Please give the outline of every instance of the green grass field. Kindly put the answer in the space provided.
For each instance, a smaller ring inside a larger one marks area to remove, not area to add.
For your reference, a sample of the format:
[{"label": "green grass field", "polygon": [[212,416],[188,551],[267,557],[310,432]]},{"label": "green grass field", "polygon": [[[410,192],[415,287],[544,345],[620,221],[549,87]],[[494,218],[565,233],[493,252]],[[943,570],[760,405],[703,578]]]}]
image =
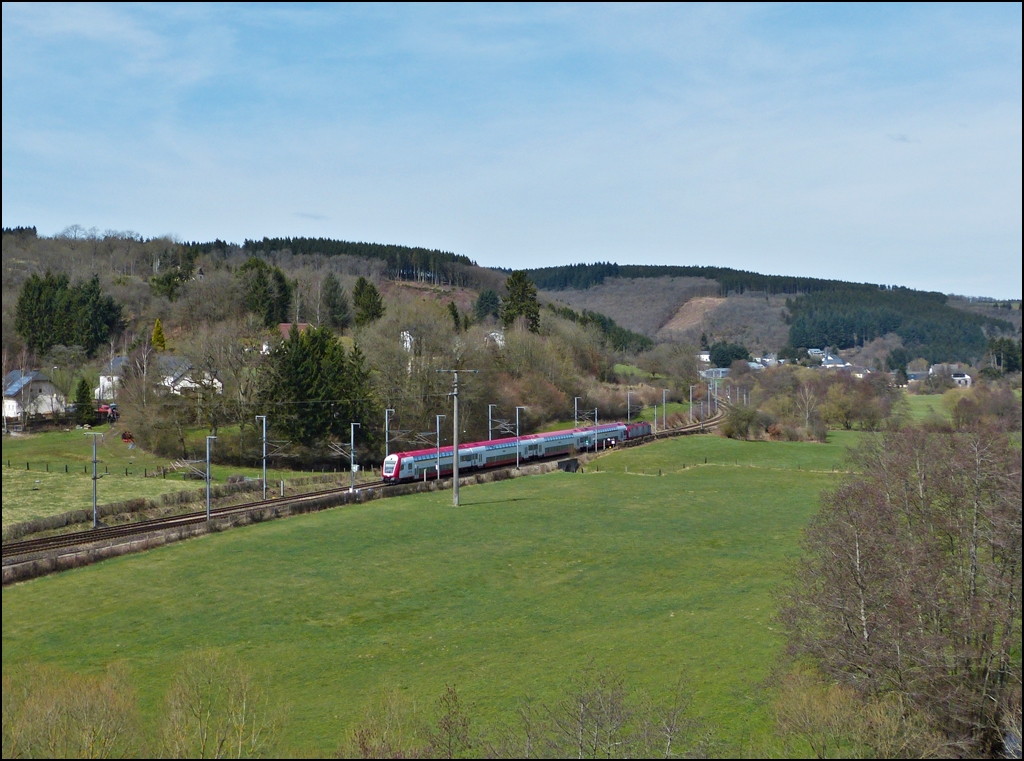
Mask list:
[{"label": "green grass field", "polygon": [[[80,430],[68,432],[51,432],[2,437],[2,527],[30,519],[91,507],[92,491],[91,469],[92,449],[90,437]],[[152,498],[171,491],[202,488],[202,481],[184,480],[182,471],[164,478],[144,477],[172,464],[169,460],[146,453],[138,448],[131,449],[115,434],[103,436],[98,445],[98,472],[104,476],[98,482],[98,502],[104,504],[142,497]],[[256,468],[214,465],[211,469],[213,481],[222,484],[229,475],[240,474],[255,477],[262,473]],[[268,479],[291,478],[302,475],[293,471],[268,470]],[[108,433],[108,426],[93,428],[95,432]]]},{"label": "green grass field", "polygon": [[630,365],[622,363],[616,363],[613,367],[613,372],[619,376],[630,377],[639,380],[649,380],[654,377],[650,372],[645,371],[634,365]]},{"label": "green grass field", "polygon": [[928,395],[906,394],[905,398],[909,408],[911,419],[916,423],[935,417],[945,420],[949,420],[949,411],[943,400],[943,395],[936,394]]},{"label": "green grass field", "polygon": [[695,692],[695,710],[712,721],[721,751],[765,752],[770,739],[769,695],[761,686],[784,643],[772,624],[772,590],[797,551],[800,531],[817,507],[819,492],[837,482],[832,472],[858,434],[831,436],[829,444],[742,443],[713,436],[689,437],[611,453],[576,474],[557,473],[462,489],[463,507],[452,509],[450,491],[391,499],[243,528],[27,582],[3,590],[3,668],[36,661],[88,673],[120,660],[133,670],[146,718],[155,721],[171,675],[185,654],[198,648],[217,648],[271,675],[274,698],[288,710],[282,741],[286,753],[331,754],[373,694],[388,683],[429,706],[447,683],[454,683],[481,722],[507,715],[521,696],[550,700],[587,661],[623,671],[630,686],[657,691],[669,688],[683,671]]}]

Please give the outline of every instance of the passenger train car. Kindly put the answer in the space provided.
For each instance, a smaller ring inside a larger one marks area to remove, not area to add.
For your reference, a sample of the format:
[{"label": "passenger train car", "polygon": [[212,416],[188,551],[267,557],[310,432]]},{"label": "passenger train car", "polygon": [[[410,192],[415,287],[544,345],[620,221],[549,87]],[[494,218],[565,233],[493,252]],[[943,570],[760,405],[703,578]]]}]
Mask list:
[{"label": "passenger train car", "polygon": [[[595,450],[612,446],[624,440],[637,438],[651,433],[650,423],[641,422],[632,424],[612,423],[602,425],[463,444],[459,445],[459,464],[460,474],[471,470],[515,464],[518,458],[521,462],[568,454],[572,451]],[[424,449],[392,454],[385,459],[382,470],[383,479],[388,482],[401,482],[451,476],[453,469],[453,446]]]}]

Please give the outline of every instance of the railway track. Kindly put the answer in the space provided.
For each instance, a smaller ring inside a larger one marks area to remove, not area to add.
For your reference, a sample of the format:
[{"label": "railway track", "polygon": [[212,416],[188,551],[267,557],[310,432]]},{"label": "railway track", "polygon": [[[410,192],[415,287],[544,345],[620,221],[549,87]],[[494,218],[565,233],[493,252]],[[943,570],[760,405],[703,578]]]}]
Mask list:
[{"label": "railway track", "polygon": [[[175,516],[134,522],[119,525],[66,533],[52,536],[9,543],[2,546],[2,556],[4,560],[18,556],[69,548],[140,535],[161,530],[203,523],[207,520],[205,510]],[[349,487],[341,487],[288,497],[254,501],[241,504],[211,509],[210,520],[241,514],[270,507],[278,508],[300,504],[330,495],[349,491]],[[384,481],[379,480],[374,482],[358,484],[356,491],[384,487]]]},{"label": "railway track", "polygon": [[[34,539],[12,542],[1,546],[4,565],[25,558],[42,554],[87,547],[101,543],[114,543],[118,540],[129,540],[156,532],[200,524],[207,522],[206,511],[202,510],[169,517],[133,522],[115,526],[107,526]],[[325,497],[350,491],[350,487],[339,487],[289,497],[261,500],[211,509],[210,521],[268,509],[279,509],[321,500]],[[625,442],[625,446],[635,446],[661,439],[713,430],[725,415],[721,408],[714,416],[703,421],[652,434],[629,442]],[[383,480],[358,484],[355,491],[390,488]],[[563,454],[537,462],[565,459]],[[496,470],[514,469],[509,467]]]}]

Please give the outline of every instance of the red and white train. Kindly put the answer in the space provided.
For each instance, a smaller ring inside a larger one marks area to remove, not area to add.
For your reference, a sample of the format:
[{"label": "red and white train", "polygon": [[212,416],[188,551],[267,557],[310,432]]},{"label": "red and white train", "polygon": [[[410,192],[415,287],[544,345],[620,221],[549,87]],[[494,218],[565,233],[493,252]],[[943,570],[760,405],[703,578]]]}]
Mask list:
[{"label": "red and white train", "polygon": [[[517,463],[517,445],[518,458],[521,462],[614,446],[619,442],[651,434],[651,424],[644,422],[626,424],[619,422],[594,426],[463,444],[459,446],[459,473]],[[384,460],[382,472],[383,480],[390,482],[404,482],[450,476],[453,470],[453,446],[393,453]]]}]

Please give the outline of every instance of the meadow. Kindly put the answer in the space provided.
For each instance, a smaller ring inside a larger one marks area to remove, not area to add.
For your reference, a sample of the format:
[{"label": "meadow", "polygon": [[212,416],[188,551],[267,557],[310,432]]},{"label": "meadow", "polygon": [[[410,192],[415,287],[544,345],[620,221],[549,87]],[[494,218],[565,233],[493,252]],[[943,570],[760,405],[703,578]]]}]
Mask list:
[{"label": "meadow", "polygon": [[98,672],[115,661],[127,665],[137,684],[143,713],[154,726],[172,674],[189,652],[212,648],[269,676],[273,698],[285,715],[280,750],[293,755],[334,753],[368,702],[387,685],[428,706],[448,684],[455,684],[479,725],[509,715],[522,696],[551,701],[585,663],[622,672],[629,686],[659,694],[684,676],[694,694],[694,709],[713,727],[716,753],[765,753],[771,746],[770,692],[763,685],[784,644],[773,623],[772,591],[799,550],[800,530],[817,509],[819,492],[835,484],[847,448],[859,434],[830,435],[830,444],[737,442],[713,436],[693,436],[610,453],[577,474],[556,473],[464,488],[462,508],[452,508],[450,491],[378,501],[239,529],[23,583],[3,590],[3,669],[39,662],[78,672]]},{"label": "meadow", "polygon": [[[92,441],[82,430],[73,430],[4,436],[2,442],[2,524],[5,528],[11,524],[73,510],[92,508]],[[184,469],[170,474],[165,478],[153,476],[163,468],[170,467],[171,461],[129,446],[121,441],[119,432],[110,435],[109,426],[96,426],[93,431],[102,434],[97,445],[98,471],[97,499],[101,505],[136,498],[153,498],[170,491],[202,489],[203,480],[184,479]],[[214,483],[224,483],[229,475],[261,476],[261,469],[213,464],[210,470]],[[294,471],[269,469],[268,481],[305,475]],[[205,462],[196,466],[204,471]]]},{"label": "meadow", "polygon": [[916,423],[920,423],[931,418],[938,418],[944,420],[949,420],[950,413],[943,394],[907,394],[905,397],[911,419]]}]

